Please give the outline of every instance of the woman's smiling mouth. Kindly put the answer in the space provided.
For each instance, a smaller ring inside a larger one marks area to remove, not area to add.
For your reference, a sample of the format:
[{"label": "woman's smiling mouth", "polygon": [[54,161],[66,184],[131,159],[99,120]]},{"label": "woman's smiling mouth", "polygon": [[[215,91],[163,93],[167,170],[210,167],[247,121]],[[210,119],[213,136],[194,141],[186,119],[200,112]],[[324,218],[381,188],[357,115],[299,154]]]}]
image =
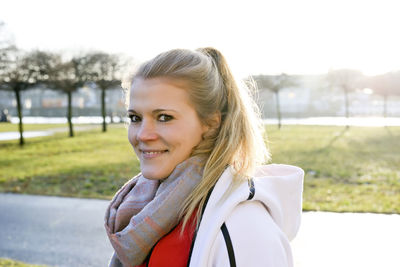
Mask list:
[{"label": "woman's smiling mouth", "polygon": [[142,153],[143,158],[148,159],[154,158],[159,156],[169,151],[167,150],[144,150],[140,149],[141,155]]}]

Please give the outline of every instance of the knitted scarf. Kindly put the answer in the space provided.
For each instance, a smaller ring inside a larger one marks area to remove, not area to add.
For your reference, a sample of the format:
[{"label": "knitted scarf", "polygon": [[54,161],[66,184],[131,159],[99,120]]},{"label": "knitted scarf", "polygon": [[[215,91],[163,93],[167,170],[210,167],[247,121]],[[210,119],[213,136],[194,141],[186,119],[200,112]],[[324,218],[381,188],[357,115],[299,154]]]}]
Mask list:
[{"label": "knitted scarf", "polygon": [[140,174],[129,181],[117,192],[106,211],[105,220],[105,226],[108,237],[115,251],[109,265],[110,267],[123,266],[128,267],[139,265],[144,261],[152,248],[156,243],[160,239],[178,224],[180,207],[186,198],[199,183],[202,177],[204,162],[201,157],[192,157],[177,165],[169,177],[161,182],[158,180],[151,180],[147,179]]}]

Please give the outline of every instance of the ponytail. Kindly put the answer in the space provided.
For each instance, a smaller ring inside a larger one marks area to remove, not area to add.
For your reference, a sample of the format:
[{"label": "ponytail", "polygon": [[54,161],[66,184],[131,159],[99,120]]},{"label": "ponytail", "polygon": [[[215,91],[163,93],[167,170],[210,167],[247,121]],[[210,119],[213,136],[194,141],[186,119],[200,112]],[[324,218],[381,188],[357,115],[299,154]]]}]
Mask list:
[{"label": "ponytail", "polygon": [[217,50],[213,48],[202,48],[197,50],[208,56],[211,60],[218,76],[217,89],[222,96],[219,104],[217,112],[221,113],[221,122],[218,133],[211,152],[204,168],[203,179],[185,203],[182,212],[184,216],[184,221],[183,226],[185,226],[189,216],[197,206],[197,218],[199,218],[205,202],[207,194],[216,183],[228,164],[234,167],[235,172],[233,188],[241,182],[241,180],[249,178],[252,174],[256,165],[264,163],[269,160],[269,154],[264,143],[262,124],[259,115],[258,107],[252,99],[248,88],[244,87],[240,88],[235,80],[233,75],[223,55]]}]

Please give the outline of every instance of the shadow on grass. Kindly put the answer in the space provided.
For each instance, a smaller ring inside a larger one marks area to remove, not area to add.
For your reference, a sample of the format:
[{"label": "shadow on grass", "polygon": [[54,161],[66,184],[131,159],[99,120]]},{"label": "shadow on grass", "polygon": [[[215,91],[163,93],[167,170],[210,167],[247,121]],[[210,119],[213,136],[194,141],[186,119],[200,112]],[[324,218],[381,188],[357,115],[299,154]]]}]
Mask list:
[{"label": "shadow on grass", "polygon": [[[387,131],[388,135],[392,136],[390,137],[394,137],[397,135],[393,134],[393,133],[391,129],[391,127],[387,126],[386,126],[383,128]],[[398,137],[400,137],[399,135]]]},{"label": "shadow on grass", "polygon": [[40,137],[36,137],[31,139],[22,146],[19,145],[18,140],[0,141],[0,148],[3,152],[5,156],[8,153],[3,151],[9,151],[12,153],[19,153],[20,157],[7,157],[7,156],[0,158],[0,166],[6,166],[22,164],[20,165],[23,166],[23,163],[30,158],[21,155],[31,155],[40,156],[41,151],[42,147],[50,146],[55,148],[60,147],[52,151],[52,155],[66,153],[64,145],[60,145],[61,143],[73,141],[82,142],[80,138],[91,135],[98,132],[92,130],[90,131],[80,132],[73,137],[72,138],[67,135],[63,133],[57,133],[51,136]]},{"label": "shadow on grass", "polygon": [[349,127],[346,126],[338,135],[334,136],[334,138],[332,138],[326,146],[318,150],[322,152],[332,147],[334,143],[338,141],[339,139],[343,137],[346,132],[349,131]]},{"label": "shadow on grass", "polygon": [[384,128],[390,136],[394,136],[393,135],[389,127],[385,126]]},{"label": "shadow on grass", "polygon": [[383,131],[383,134],[369,137],[365,139],[364,140],[365,143],[369,145],[380,147],[383,152],[388,151],[388,152],[392,151],[393,153],[396,152],[398,153],[400,150],[400,131],[395,131],[391,129],[389,128],[391,127],[384,127],[386,134]]},{"label": "shadow on grass", "polygon": [[[88,134],[98,133],[105,133],[100,130],[101,125],[96,125],[99,127],[97,128],[93,128],[85,130],[75,130],[74,135],[74,137],[70,137],[68,131],[62,132],[57,132],[51,135],[28,138],[24,138],[25,144],[22,146],[19,145],[19,139],[11,140],[1,140],[0,143],[0,149],[2,148],[6,148],[13,147],[23,149],[29,146],[30,145],[35,145],[48,142],[49,140],[54,141],[71,138],[72,139],[76,137],[90,135]],[[120,128],[124,125],[120,125],[116,124],[112,126],[108,125],[108,130],[105,134],[111,129],[118,128]]]},{"label": "shadow on grass", "polygon": [[120,187],[139,172],[139,165],[137,164],[132,167],[133,164],[125,162],[126,163],[109,164],[104,168],[99,168],[98,166],[90,165],[63,170],[63,172],[46,175],[39,175],[22,179],[14,179],[2,182],[0,191],[5,192],[31,194],[48,195],[52,195],[70,197],[80,197],[91,198],[110,199]]}]

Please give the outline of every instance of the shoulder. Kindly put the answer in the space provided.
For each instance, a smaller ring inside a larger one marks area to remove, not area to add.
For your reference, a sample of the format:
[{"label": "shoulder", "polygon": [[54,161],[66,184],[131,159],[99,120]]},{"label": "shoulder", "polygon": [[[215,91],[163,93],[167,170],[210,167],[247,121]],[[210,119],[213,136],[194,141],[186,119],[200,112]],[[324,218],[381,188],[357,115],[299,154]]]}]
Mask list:
[{"label": "shoulder", "polygon": [[214,187],[207,202],[197,233],[193,248],[192,259],[193,266],[230,266],[226,238],[220,226],[225,226],[230,238],[234,252],[237,266],[269,266],[280,267],[293,266],[289,240],[295,236],[300,223],[301,207],[302,177],[303,173],[300,168],[284,165],[267,165],[259,167],[253,178],[253,183],[243,179],[239,184],[233,185],[234,172],[231,167],[227,168]]},{"label": "shoulder", "polygon": [[[268,212],[265,206],[259,201],[247,201],[241,203],[235,207],[231,214],[226,219],[225,224],[232,246],[237,266],[273,266],[275,267],[292,266],[292,256],[289,242],[286,236],[276,224]],[[229,266],[229,257],[226,242],[226,238],[221,230],[212,247],[214,263],[213,266]]]}]

